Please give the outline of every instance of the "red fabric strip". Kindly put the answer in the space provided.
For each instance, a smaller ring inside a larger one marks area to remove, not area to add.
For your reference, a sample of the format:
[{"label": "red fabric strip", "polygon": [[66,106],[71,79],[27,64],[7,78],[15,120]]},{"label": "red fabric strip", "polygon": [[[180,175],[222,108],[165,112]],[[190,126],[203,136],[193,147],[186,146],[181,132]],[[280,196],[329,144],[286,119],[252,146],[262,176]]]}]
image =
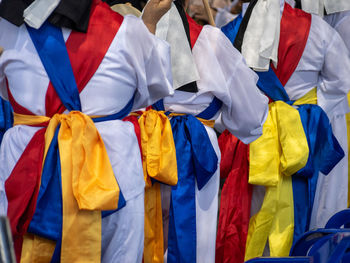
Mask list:
[{"label": "red fabric strip", "polygon": [[10,176],[5,183],[5,189],[8,201],[8,215],[14,239],[17,262],[20,262],[21,251],[23,235],[25,234],[35,210],[36,202],[40,184],[40,179],[45,142],[44,138],[46,127],[36,132],[27,146],[14,168]]},{"label": "red fabric strip", "polygon": [[141,138],[141,133],[139,124],[138,119],[136,116],[128,116],[124,118],[123,121],[127,121],[131,122],[134,126],[134,130],[137,137],[138,143],[140,150],[141,156],[140,156],[142,161],[142,155]]},{"label": "red fabric strip", "polygon": [[309,34],[310,29],[311,25],[311,15],[299,9],[292,8],[289,4],[285,3],[284,10],[282,16],[280,30],[280,39],[278,51],[278,64],[276,68],[272,65],[274,71],[281,82],[284,87],[288,81],[295,70],[301,58],[305,48]]},{"label": "red fabric strip", "polygon": [[221,193],[220,209],[216,247],[216,263],[244,263],[245,248],[250,216],[250,210],[252,195],[252,186],[248,184],[249,166],[249,146],[244,144],[226,130],[220,136],[218,140],[220,149],[222,153],[222,157],[220,165],[220,172],[223,178],[227,177]]},{"label": "red fabric strip", "polygon": [[189,25],[190,34],[191,46],[193,48],[196,42],[203,27],[204,26],[202,26],[198,24],[186,13],[187,18]]},{"label": "red fabric strip", "polygon": [[[95,0],[91,10],[89,25],[87,33],[72,31],[66,43],[66,45],[79,92],[81,92],[92,77],[101,63],[123,21],[123,17],[119,14],[111,10],[107,4],[99,0]],[[46,96],[46,115],[50,117],[57,113],[62,113],[65,109],[53,87],[50,81]]]}]

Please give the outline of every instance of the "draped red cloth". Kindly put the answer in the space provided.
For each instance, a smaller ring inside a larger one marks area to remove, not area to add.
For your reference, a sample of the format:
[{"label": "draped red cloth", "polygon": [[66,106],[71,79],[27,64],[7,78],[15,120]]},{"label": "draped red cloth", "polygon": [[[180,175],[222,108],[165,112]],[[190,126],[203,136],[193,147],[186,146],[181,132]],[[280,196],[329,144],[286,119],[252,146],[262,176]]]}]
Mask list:
[{"label": "draped red cloth", "polygon": [[252,194],[252,187],[248,184],[249,164],[248,160],[249,152],[249,146],[243,143],[226,130],[220,136],[218,140],[222,156],[220,166],[220,170],[221,178],[226,178],[221,194],[220,211],[216,244],[216,263],[228,263],[230,262],[235,263],[244,262],[245,248],[250,215],[250,209]]},{"label": "draped red cloth", "polygon": [[[216,263],[239,263],[244,262],[244,258],[247,234],[250,216],[250,209],[252,194],[252,186],[248,184],[249,168],[249,146],[245,145],[226,130],[219,138],[219,145],[222,153],[221,157],[220,170],[222,178],[227,178],[223,187],[221,195],[220,209],[218,231],[216,243]],[[311,15],[301,10],[292,8],[289,4],[285,3],[280,29],[280,39],[278,51],[278,67],[274,68],[272,62],[271,65],[275,73],[281,82],[283,86],[285,85],[294,72],[302,56],[308,38],[311,25]]]},{"label": "draped red cloth", "polygon": [[204,27],[198,24],[186,13],[187,20],[189,24],[190,38],[191,44],[191,48],[193,48],[198,38],[200,33],[203,28]]},{"label": "draped red cloth", "polygon": [[302,56],[308,38],[311,25],[311,14],[305,12],[299,9],[292,8],[289,4],[285,3],[281,21],[280,30],[280,40],[278,50],[278,64],[276,68],[271,64],[274,71],[276,75],[281,82],[284,87],[294,72]]},{"label": "draped red cloth", "polygon": [[[36,202],[39,189],[44,148],[44,136],[46,129],[42,128],[33,137],[22,154],[8,179],[5,183],[5,188],[8,201],[8,216],[10,220],[11,228],[14,238],[16,255],[18,263],[20,259],[23,235],[25,234],[35,210]],[[123,21],[123,17],[111,10],[109,6],[99,0],[94,0],[91,11],[89,25],[87,33],[83,33],[72,31],[66,43],[67,48],[79,92],[81,92],[94,74],[99,66],[116,34]],[[50,82],[46,95],[46,115],[50,117],[57,113],[62,113],[65,109],[61,101]],[[8,88],[10,101],[15,113],[35,115],[17,103]]]}]

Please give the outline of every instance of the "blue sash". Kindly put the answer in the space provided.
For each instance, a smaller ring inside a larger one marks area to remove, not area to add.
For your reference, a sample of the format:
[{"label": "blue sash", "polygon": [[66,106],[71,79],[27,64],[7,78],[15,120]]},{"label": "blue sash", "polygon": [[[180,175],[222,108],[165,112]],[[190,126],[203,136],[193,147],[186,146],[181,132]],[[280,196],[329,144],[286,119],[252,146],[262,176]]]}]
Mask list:
[{"label": "blue sash", "polygon": [[[300,115],[305,134],[308,142],[309,150],[309,154],[308,161],[305,167],[292,176],[293,184],[294,210],[294,219],[295,223],[294,236],[294,243],[309,227],[310,219],[315,195],[319,171],[327,175],[344,156],[344,152],[333,134],[329,120],[325,112],[317,105],[306,104],[298,106],[298,110]],[[261,90],[274,101],[280,100],[292,105],[295,101],[291,101],[283,86],[271,68],[266,72],[255,72],[259,75],[259,80],[257,84],[260,90]],[[242,22],[242,18],[237,18],[221,29],[233,44],[238,32],[240,23]]]},{"label": "blue sash", "polygon": [[[222,102],[215,97],[206,109],[195,117],[191,115],[173,116],[170,121],[172,126],[173,135],[176,149],[176,155],[178,166],[178,182],[176,186],[172,186],[169,221],[168,244],[168,255],[167,259],[169,263],[176,262],[196,262],[196,214],[195,189],[196,181],[199,191],[203,188],[217,170],[218,159],[204,125],[196,118],[209,119],[213,118],[222,106]],[[157,110],[164,110],[164,105],[162,99],[152,106]]]},{"label": "blue sash", "polygon": [[0,143],[1,143],[4,133],[10,128],[12,127],[13,123],[13,111],[11,106],[9,102],[4,100],[0,97]]},{"label": "blue sash", "polygon": [[[58,126],[56,130],[54,138],[50,144],[43,168],[41,179],[41,185],[39,191],[35,213],[29,226],[28,232],[42,236],[49,239],[57,241],[55,252],[51,262],[60,262],[60,244],[62,229],[62,199],[61,182],[60,159],[58,144],[57,138],[60,126]],[[79,93],[65,44],[61,29],[51,25],[46,22],[41,28],[37,30],[27,26],[28,31],[48,75],[56,92],[64,105],[69,111],[76,110],[81,111],[81,106]],[[103,117],[95,118],[92,121],[97,122],[120,119],[126,117],[130,112],[133,105],[134,95],[126,106],[118,113]],[[121,192],[120,192],[118,204],[118,210],[125,206],[126,202]],[[116,211],[103,211],[101,216],[106,216]]]}]

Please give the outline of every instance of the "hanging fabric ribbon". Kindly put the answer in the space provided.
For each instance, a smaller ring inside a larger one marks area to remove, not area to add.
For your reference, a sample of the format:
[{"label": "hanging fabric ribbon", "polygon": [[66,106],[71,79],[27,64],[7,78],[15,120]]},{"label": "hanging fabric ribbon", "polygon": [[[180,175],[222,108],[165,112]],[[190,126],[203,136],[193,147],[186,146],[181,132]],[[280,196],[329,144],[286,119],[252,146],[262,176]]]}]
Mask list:
[{"label": "hanging fabric ribbon", "polygon": [[[222,105],[221,101],[215,97],[206,109],[195,117],[191,115],[172,113],[167,112],[171,123],[176,150],[176,156],[177,162],[182,164],[178,168],[178,181],[177,185],[172,187],[171,196],[169,219],[168,248],[168,262],[196,262],[196,230],[196,215],[195,192],[196,183],[199,190],[203,188],[210,179],[217,169],[218,158],[209,137],[204,125],[214,127],[214,121],[210,121],[220,109]],[[162,100],[152,106],[159,111],[164,111],[164,105]]]},{"label": "hanging fabric ribbon", "polygon": [[157,111],[150,109],[140,115],[139,121],[141,136],[141,142],[143,166],[146,185],[145,194],[145,230],[144,253],[144,263],[154,263],[163,262],[164,251],[163,242],[163,234],[162,211],[160,186],[159,182],[173,186],[177,184],[178,179],[177,172],[176,151],[170,122],[167,116],[161,111]]},{"label": "hanging fabric ribbon", "polygon": [[[269,237],[270,251],[271,256],[279,256],[288,255],[292,244],[294,223],[293,220],[293,201],[292,182],[291,175],[295,173],[307,164],[307,161],[309,153],[308,146],[298,111],[284,102],[278,101],[270,104],[270,108],[269,115],[263,127],[263,135],[255,141],[250,144],[249,183],[266,186],[266,193],[262,207],[258,213],[251,218],[248,235],[245,260],[262,255],[268,237]],[[278,239],[278,245],[274,242]]]},{"label": "hanging fabric ribbon", "polygon": [[245,249],[249,223],[252,192],[252,186],[248,184],[249,164],[249,146],[243,143],[226,130],[220,136],[218,141],[221,153],[220,174],[220,178],[226,178],[221,194],[220,207],[220,211],[216,244],[215,262],[219,263],[234,262],[240,263],[244,261]]}]

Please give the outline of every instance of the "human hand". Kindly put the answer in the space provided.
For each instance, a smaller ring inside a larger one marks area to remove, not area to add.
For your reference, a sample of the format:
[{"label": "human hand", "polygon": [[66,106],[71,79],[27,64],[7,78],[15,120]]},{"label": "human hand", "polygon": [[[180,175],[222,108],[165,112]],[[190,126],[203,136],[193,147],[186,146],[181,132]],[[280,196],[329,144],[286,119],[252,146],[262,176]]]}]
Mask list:
[{"label": "human hand", "polygon": [[146,5],[144,9],[142,17],[143,21],[151,33],[155,34],[156,26],[156,25],[162,16],[169,10],[171,6],[172,0],[149,0]]}]

